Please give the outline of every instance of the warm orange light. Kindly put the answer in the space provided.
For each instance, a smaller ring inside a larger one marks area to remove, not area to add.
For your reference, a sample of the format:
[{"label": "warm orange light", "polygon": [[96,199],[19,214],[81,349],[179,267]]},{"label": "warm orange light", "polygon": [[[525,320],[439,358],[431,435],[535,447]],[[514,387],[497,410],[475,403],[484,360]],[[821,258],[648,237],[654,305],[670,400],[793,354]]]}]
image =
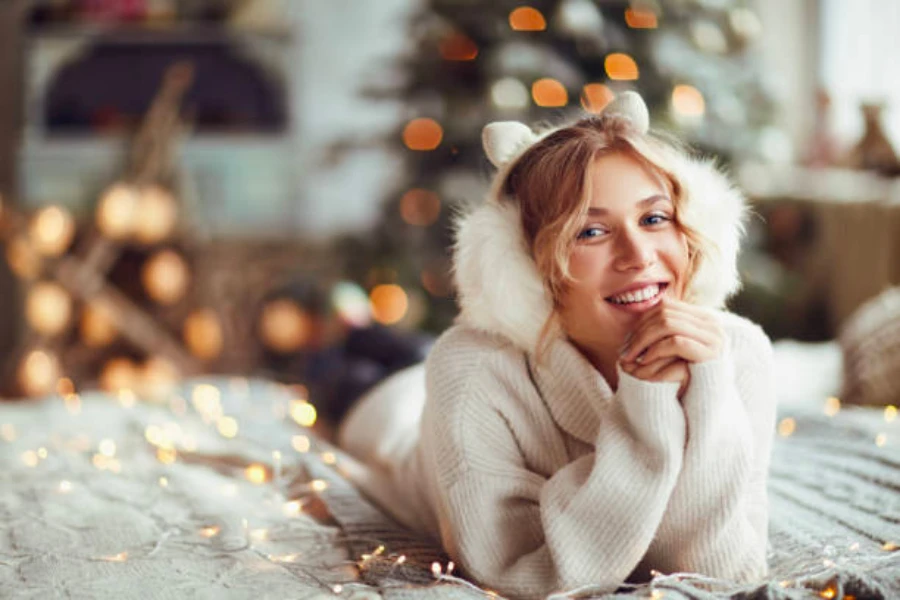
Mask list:
[{"label": "warm orange light", "polygon": [[258,485],[265,483],[268,477],[266,468],[262,464],[255,463],[248,466],[245,470],[245,477],[251,482]]},{"label": "warm orange light", "polygon": [[178,213],[178,204],[170,191],[158,185],[152,185],[141,189],[137,209],[137,217],[135,223],[135,235],[140,242],[148,244],[157,243],[169,237],[176,225]]},{"label": "warm orange light", "polygon": [[541,12],[534,8],[527,6],[523,6],[515,9],[509,14],[509,22],[512,29],[519,31],[540,31],[545,30],[547,26],[546,21]]},{"label": "warm orange light", "polygon": [[478,47],[469,37],[462,33],[458,32],[453,32],[445,37],[440,43],[439,50],[443,59],[450,61],[470,61],[475,59],[478,54]]},{"label": "warm orange light", "polygon": [[18,381],[24,393],[29,396],[36,396],[51,393],[59,377],[59,363],[57,358],[53,355],[41,350],[34,350],[27,354],[19,366]]},{"label": "warm orange light", "polygon": [[303,400],[292,400],[290,404],[290,413],[291,417],[296,423],[302,427],[312,427],[315,423],[317,419],[317,411],[313,405]]},{"label": "warm orange light", "polygon": [[788,417],[781,420],[778,425],[777,429],[779,434],[783,437],[788,437],[794,433],[796,429],[796,420],[790,417]]},{"label": "warm orange light", "polygon": [[175,303],[183,297],[187,289],[190,275],[188,266],[183,258],[176,252],[170,249],[165,249],[154,254],[144,265],[141,271],[141,280],[148,294],[155,302],[165,305],[170,305]]},{"label": "warm orange light", "polygon": [[407,311],[409,304],[407,294],[400,286],[393,284],[383,284],[375,287],[370,294],[370,302],[374,319],[380,323],[387,325],[396,323],[403,319]]},{"label": "warm orange light", "polygon": [[116,339],[118,332],[113,315],[113,309],[98,301],[92,301],[85,305],[81,315],[80,328],[81,338],[87,346],[95,348],[106,346]]},{"label": "warm orange light", "polygon": [[415,188],[406,192],[401,199],[400,206],[400,212],[403,220],[409,224],[417,226],[428,226],[434,223],[438,219],[441,208],[441,204],[440,199],[437,194],[431,191],[419,188]]},{"label": "warm orange light", "polygon": [[39,274],[41,270],[41,257],[34,248],[28,237],[22,236],[17,236],[8,242],[6,250],[6,257],[12,272],[20,278],[30,280],[36,278]]},{"label": "warm orange light", "polygon": [[644,8],[628,8],[625,13],[625,21],[628,26],[635,29],[653,29],[658,27],[657,16],[652,10]]},{"label": "warm orange light", "polygon": [[639,76],[639,71],[636,63],[633,58],[626,54],[622,53],[612,53],[607,56],[604,62],[605,69],[611,80],[636,80]]},{"label": "warm orange light", "polygon": [[96,217],[98,226],[103,233],[109,237],[117,240],[126,238],[134,233],[138,216],[138,207],[140,199],[138,191],[134,186],[123,183],[116,183],[106,190],[98,205]]},{"label": "warm orange light", "polygon": [[263,342],[268,348],[281,353],[289,353],[297,351],[309,341],[312,332],[313,322],[311,317],[295,302],[286,298],[280,298],[267,303],[262,312],[260,323],[260,334]]},{"label": "warm orange light", "polygon": [[608,86],[598,83],[591,83],[585,85],[582,90],[581,99],[582,106],[586,111],[597,114],[601,112],[606,106],[614,98],[614,94]]},{"label": "warm orange light", "polygon": [[568,102],[568,95],[564,86],[557,80],[550,78],[545,78],[535,81],[532,85],[532,96],[536,105],[544,107],[558,107],[565,106]]},{"label": "warm orange light", "polygon": [[100,374],[99,381],[102,388],[110,392],[126,389],[133,389],[138,382],[139,375],[136,364],[130,359],[122,357],[113,358],[106,362]]},{"label": "warm orange light", "polygon": [[171,390],[176,384],[181,377],[179,369],[169,360],[159,356],[155,356],[150,358],[144,363],[142,371],[142,389],[154,395],[160,395]]},{"label": "warm orange light", "polygon": [[191,353],[203,360],[210,360],[219,356],[223,347],[223,333],[217,315],[213,309],[201,309],[193,312],[185,320],[183,333],[185,342]]},{"label": "warm orange light", "polygon": [[40,282],[31,287],[27,295],[25,309],[26,318],[30,326],[39,333],[50,336],[57,335],[65,329],[70,320],[72,309],[72,303],[69,295],[61,285],[51,282]]},{"label": "warm orange light", "polygon": [[417,118],[410,121],[403,130],[403,139],[405,144],[409,149],[419,151],[427,151],[434,150],[441,143],[443,136],[443,129],[435,120],[428,118]]},{"label": "warm orange light", "polygon": [[71,243],[75,232],[75,225],[74,220],[68,211],[58,206],[50,206],[42,209],[34,216],[29,229],[29,236],[35,250],[46,256],[58,256],[64,253]]},{"label": "warm orange light", "polygon": [[62,377],[57,381],[56,388],[56,392],[61,396],[66,396],[71,395],[75,393],[75,389],[74,382],[70,378],[66,377]]},{"label": "warm orange light", "polygon": [[702,117],[705,112],[705,102],[702,93],[693,86],[681,84],[674,87],[672,94],[672,107],[677,114],[684,117]]}]

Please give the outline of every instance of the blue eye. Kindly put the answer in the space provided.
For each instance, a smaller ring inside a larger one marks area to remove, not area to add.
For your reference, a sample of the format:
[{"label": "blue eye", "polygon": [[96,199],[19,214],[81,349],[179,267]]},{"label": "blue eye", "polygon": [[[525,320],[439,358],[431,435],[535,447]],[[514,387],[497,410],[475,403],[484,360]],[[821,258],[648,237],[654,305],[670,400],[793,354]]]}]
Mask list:
[{"label": "blue eye", "polygon": [[641,224],[650,226],[663,224],[672,220],[671,218],[665,215],[661,214],[652,214],[647,216],[642,219]]},{"label": "blue eye", "polygon": [[583,230],[578,234],[577,239],[590,239],[597,238],[601,236],[607,232],[603,228],[595,227],[588,227]]}]

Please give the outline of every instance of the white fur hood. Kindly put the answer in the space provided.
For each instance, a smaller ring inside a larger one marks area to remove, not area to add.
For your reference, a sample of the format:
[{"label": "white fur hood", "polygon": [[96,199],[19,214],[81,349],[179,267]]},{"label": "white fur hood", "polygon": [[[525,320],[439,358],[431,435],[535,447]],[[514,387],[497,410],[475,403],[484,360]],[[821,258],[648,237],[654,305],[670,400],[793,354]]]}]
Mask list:
[{"label": "white fur hood", "polygon": [[[511,202],[500,202],[496,180],[485,202],[460,217],[457,222],[457,233],[453,259],[461,322],[478,329],[504,336],[525,351],[533,351],[552,308],[551,298],[530,255],[517,207]],[[678,219],[713,241],[717,250],[700,264],[689,288],[689,293],[699,305],[721,309],[726,299],[740,286],[736,262],[742,232],[745,209],[744,197],[711,161],[681,155],[676,164],[676,171],[683,184],[687,200]],[[502,167],[498,177],[505,175]]]}]

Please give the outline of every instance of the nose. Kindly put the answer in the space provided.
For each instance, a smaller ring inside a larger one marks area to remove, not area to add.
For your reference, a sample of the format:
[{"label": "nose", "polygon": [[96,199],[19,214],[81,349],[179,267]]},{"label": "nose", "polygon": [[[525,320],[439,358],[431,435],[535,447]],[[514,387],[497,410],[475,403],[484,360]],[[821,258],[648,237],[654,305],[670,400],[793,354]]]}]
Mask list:
[{"label": "nose", "polygon": [[619,271],[642,270],[654,263],[655,257],[655,250],[650,242],[638,231],[623,227],[617,234],[615,240],[615,248],[614,267]]}]

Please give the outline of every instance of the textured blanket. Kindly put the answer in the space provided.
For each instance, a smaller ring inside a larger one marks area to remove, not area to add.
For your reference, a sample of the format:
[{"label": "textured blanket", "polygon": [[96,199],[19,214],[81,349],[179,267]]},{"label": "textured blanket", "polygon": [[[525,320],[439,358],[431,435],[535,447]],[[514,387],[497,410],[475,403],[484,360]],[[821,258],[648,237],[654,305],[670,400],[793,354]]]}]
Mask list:
[{"label": "textured blanket", "polygon": [[[128,394],[112,397],[100,394],[0,405],[0,598],[481,598],[491,594],[468,582],[434,545],[402,529],[358,493],[341,473],[354,465],[298,423],[309,423],[311,409],[287,388],[261,381],[225,379],[186,383],[157,403],[139,402]],[[770,481],[771,515],[771,580],[743,586],[690,574],[661,575],[648,585],[624,588],[602,597],[707,598],[900,598],[900,420],[892,410],[840,408],[835,401],[788,405],[781,416]],[[589,589],[560,591],[559,597],[601,597]]]}]

